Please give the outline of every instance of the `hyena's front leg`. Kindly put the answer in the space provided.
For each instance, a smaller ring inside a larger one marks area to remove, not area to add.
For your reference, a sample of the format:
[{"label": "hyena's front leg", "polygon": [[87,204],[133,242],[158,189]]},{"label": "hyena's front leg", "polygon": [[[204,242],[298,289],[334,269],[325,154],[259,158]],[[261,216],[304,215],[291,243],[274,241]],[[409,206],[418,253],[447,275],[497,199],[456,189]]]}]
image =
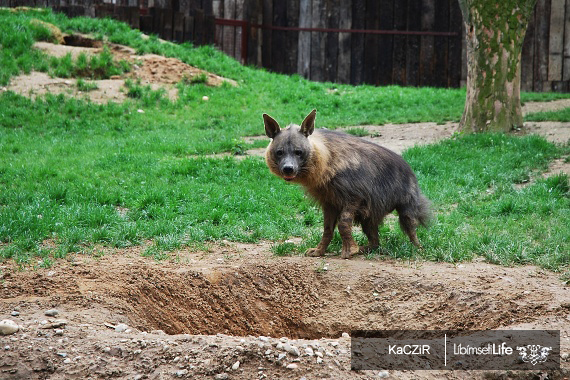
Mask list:
[{"label": "hyena's front leg", "polygon": [[339,232],[341,236],[342,242],[342,248],[341,257],[345,259],[350,258],[354,254],[358,253],[359,248],[353,238],[352,233],[352,228],[354,216],[356,211],[357,207],[346,207],[340,214],[338,225]]},{"label": "hyena's front leg", "polygon": [[319,256],[324,256],[325,252],[333,237],[334,231],[337,221],[339,214],[338,210],[331,206],[325,205],[323,206],[324,222],[324,228],[322,238],[320,242],[316,248],[312,248],[307,250],[306,255],[314,257]]}]

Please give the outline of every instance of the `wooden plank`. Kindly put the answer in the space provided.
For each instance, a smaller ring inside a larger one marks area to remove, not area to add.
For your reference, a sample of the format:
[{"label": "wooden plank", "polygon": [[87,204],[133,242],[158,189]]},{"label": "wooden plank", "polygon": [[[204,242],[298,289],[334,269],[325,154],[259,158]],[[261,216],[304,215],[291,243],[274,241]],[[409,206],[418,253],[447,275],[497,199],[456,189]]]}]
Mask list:
[{"label": "wooden plank", "polygon": [[549,45],[547,42],[549,33],[550,9],[550,0],[538,0],[535,10],[536,39],[535,48],[534,83],[534,90],[540,92],[549,90],[550,86],[548,82],[548,53]]},{"label": "wooden plank", "polygon": [[[420,43],[420,70],[419,77],[420,79],[419,86],[434,86],[434,36],[421,36]],[[421,17],[421,31],[432,31],[435,24],[435,0],[422,0]]]},{"label": "wooden plank", "polygon": [[462,47],[464,39],[464,25],[462,16],[457,0],[449,0],[450,9],[449,14],[450,26],[449,31],[458,33],[457,36],[449,38],[448,47],[449,50],[448,55],[448,81],[447,86],[454,88],[460,87],[462,70],[466,63],[464,58]]},{"label": "wooden plank", "polygon": [[[340,83],[350,83],[351,53],[351,41],[352,33],[339,33],[338,38],[339,49],[338,60],[337,78],[336,81]],[[349,30],[352,26],[352,0],[344,0],[340,2],[339,17],[339,28]]]},{"label": "wooden plank", "polygon": [[[237,60],[243,64],[244,62],[242,58],[242,38],[243,32],[242,27],[235,27],[235,49],[234,56]],[[244,20],[244,0],[236,0],[235,3],[235,16],[234,16],[236,20]]]},{"label": "wooden plank", "polygon": [[[287,53],[285,50],[286,44],[286,32],[281,30],[273,30],[271,43],[272,47],[271,54],[272,69],[281,73],[285,73],[285,61]],[[273,26],[286,26],[286,14],[287,10],[285,1],[279,0],[273,0]]]},{"label": "wooden plank", "polygon": [[[376,77],[376,83],[379,85],[389,85],[393,83],[392,75],[393,59],[394,39],[394,35],[380,35],[379,37],[377,54],[378,56],[378,71]],[[398,2],[400,0],[383,0],[380,7],[379,28],[381,30],[394,30],[394,2]]]},{"label": "wooden plank", "polygon": [[[398,85],[405,85],[406,81],[406,55],[407,37],[404,35],[394,35],[394,44],[392,56],[392,83]],[[407,20],[408,0],[394,1],[394,29],[398,31],[405,31],[407,28]]]},{"label": "wooden plank", "polygon": [[202,0],[201,2],[203,11],[206,16],[210,16],[213,15],[213,5],[212,0]]},{"label": "wooden plank", "polygon": [[[290,31],[286,32],[285,59],[285,67],[284,72],[288,74],[292,74],[297,72],[298,55],[299,47],[299,31]],[[300,0],[290,0],[286,2],[287,6],[286,15],[286,25],[290,27],[299,27],[299,20]]]},{"label": "wooden plank", "polygon": [[195,9],[194,16],[194,40],[193,40],[196,45],[202,45],[206,44],[206,40],[204,34],[205,19],[205,15],[202,9]]},{"label": "wooden plank", "polygon": [[548,77],[549,81],[562,81],[563,58],[564,40],[565,0],[551,0],[550,26],[549,41],[549,54]]},{"label": "wooden plank", "polygon": [[[235,58],[235,26],[224,26],[223,43],[222,48],[223,52]],[[236,4],[236,0],[224,0],[224,19],[235,19]]]},{"label": "wooden plank", "polygon": [[[212,0],[212,12],[215,18],[224,18],[224,4],[223,0]],[[223,51],[223,35],[224,27],[220,25],[216,25],[215,34],[214,39],[217,46]],[[191,9],[189,14],[194,15],[194,9]]]},{"label": "wooden plank", "polygon": [[[249,39],[248,42],[248,64],[254,64],[252,65],[262,66],[261,52],[262,46],[262,36],[263,32],[262,29],[255,27],[251,27],[248,34]],[[252,0],[247,2],[246,3],[246,16],[250,23],[255,25],[262,24],[263,20],[262,5],[262,0]]]},{"label": "wooden plank", "polygon": [[176,12],[173,17],[173,40],[177,42],[183,42],[184,40],[184,16],[181,12]]},{"label": "wooden plank", "polygon": [[565,15],[566,19],[565,23],[564,40],[564,48],[563,55],[564,53],[563,64],[563,81],[570,81],[570,1],[567,1],[566,4]]},{"label": "wooden plank", "polygon": [[[375,34],[365,34],[364,39],[364,55],[363,78],[364,83],[377,85],[378,61],[378,54],[379,36]],[[365,29],[370,30],[375,30],[379,29],[379,17],[380,5],[378,0],[366,0]]]},{"label": "wooden plank", "polygon": [[[311,32],[311,48],[310,79],[316,81],[324,81],[325,50],[325,44],[323,40],[323,32]],[[313,0],[312,5],[312,19],[311,26],[314,28],[324,28],[325,24],[325,0]]]},{"label": "wooden plank", "polygon": [[[433,73],[434,77],[433,81],[433,85],[437,87],[448,87],[448,64],[449,60],[448,55],[448,42],[453,37],[436,36],[434,39],[434,69]],[[449,13],[449,0],[440,1],[435,1],[434,8],[434,23],[433,30],[439,32],[450,32]]]},{"label": "wooden plank", "polygon": [[534,70],[535,39],[535,18],[533,14],[528,23],[527,30],[523,44],[521,56],[521,91],[535,91],[533,86],[534,82],[533,78]]},{"label": "wooden plank", "polygon": [[[364,51],[364,35],[359,33],[352,35],[351,60],[351,78],[350,83],[357,85],[363,82]],[[352,29],[365,29],[365,21],[366,5],[365,0],[352,0]]]},{"label": "wooden plank", "polygon": [[214,44],[215,30],[215,17],[211,14],[205,14],[204,22],[204,26],[203,44],[207,45],[211,45]]},{"label": "wooden plank", "polygon": [[164,9],[163,12],[163,27],[161,35],[163,39],[170,40],[174,39],[173,38],[173,13],[171,9]]},{"label": "wooden plank", "polygon": [[[306,78],[310,78],[311,50],[311,32],[299,32],[299,37],[298,41],[299,49],[298,53],[297,72],[302,76]],[[312,0],[300,0],[299,23],[299,27],[311,27],[312,4]]]},{"label": "wooden plank", "polygon": [[[420,82],[419,80],[420,36],[409,35],[407,39],[406,54],[406,85],[411,86],[418,86]],[[408,0],[408,16],[407,29],[411,31],[417,31],[421,30],[421,12],[417,11],[421,9],[421,0]]]},{"label": "wooden plank", "polygon": [[184,17],[184,41],[190,41],[194,44],[195,43],[194,32],[194,15],[191,15]]},{"label": "wooden plank", "polygon": [[[268,68],[272,69],[271,53],[272,47],[272,30],[268,28],[263,30],[262,41],[262,66]],[[271,27],[273,24],[273,0],[263,0],[263,20],[262,24],[267,27]]]},{"label": "wooden plank", "polygon": [[152,33],[152,25],[153,19],[152,21],[152,16],[148,15],[144,16],[140,16],[140,30],[146,34],[148,34]]},{"label": "wooden plank", "polygon": [[[323,34],[325,45],[324,76],[324,81],[335,82],[337,75],[339,43],[338,33],[328,32]],[[326,22],[325,27],[333,29],[339,29],[339,14],[340,0],[325,0],[325,8]]]}]

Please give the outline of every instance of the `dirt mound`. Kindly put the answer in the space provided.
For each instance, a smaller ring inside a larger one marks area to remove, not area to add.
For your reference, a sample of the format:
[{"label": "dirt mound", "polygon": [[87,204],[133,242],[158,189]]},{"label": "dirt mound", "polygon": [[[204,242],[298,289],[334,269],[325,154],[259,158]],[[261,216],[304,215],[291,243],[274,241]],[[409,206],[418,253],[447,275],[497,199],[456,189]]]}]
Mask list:
[{"label": "dirt mound", "polygon": [[[225,373],[234,378],[259,378],[261,374],[292,379],[300,376],[340,378],[370,378],[375,373],[350,371],[350,339],[341,335],[354,329],[466,329],[557,328],[565,338],[570,331],[569,313],[570,297],[567,286],[554,274],[532,267],[505,268],[481,262],[456,265],[440,263],[369,260],[359,257],[353,259],[296,257],[276,258],[271,254],[268,244],[252,245],[241,244],[228,247],[213,247],[210,252],[176,252],[176,260],[159,263],[140,256],[140,248],[121,250],[97,258],[78,255],[57,263],[53,268],[18,272],[14,266],[2,266],[1,318],[10,318],[22,326],[23,330],[11,337],[0,337],[3,346],[8,346],[0,360],[0,372],[18,378],[63,378],[71,374],[78,376],[131,378],[138,375],[159,379],[163,375],[199,378]],[[470,378],[488,376],[484,373],[430,372],[425,378]],[[417,372],[393,372],[394,378],[418,378]],[[60,312],[54,319],[44,316],[44,311],[55,308]],[[308,346],[314,353],[322,348],[322,356],[302,354]],[[570,352],[570,341],[563,339],[562,353]],[[58,319],[66,321],[58,330],[49,326]],[[126,331],[111,329],[121,323],[128,324]],[[286,343],[299,349],[299,356],[291,347],[282,347]]]},{"label": "dirt mound", "polygon": [[190,83],[203,83],[209,86],[221,86],[225,81],[234,87],[238,84],[233,80],[224,78],[189,65],[175,58],[169,58],[153,54],[137,55],[135,50],[126,46],[114,44],[105,44],[101,41],[95,40],[83,35],[66,35],[64,39],[64,44],[55,44],[47,42],[36,42],[33,48],[41,50],[49,55],[61,58],[70,53],[74,60],[81,54],[89,56],[100,54],[105,45],[109,47],[116,61],[123,60],[132,63],[132,70],[122,75],[103,80],[93,80],[97,88],[87,92],[83,92],[78,88],[76,79],[51,78],[47,74],[36,72],[12,78],[6,89],[25,96],[33,97],[46,94],[65,94],[69,96],[86,98],[97,103],[105,103],[109,101],[121,102],[127,99],[125,84],[126,79],[137,81],[144,85],[150,85],[153,90],[165,89],[170,99],[176,99],[178,90],[175,85],[182,81]]}]

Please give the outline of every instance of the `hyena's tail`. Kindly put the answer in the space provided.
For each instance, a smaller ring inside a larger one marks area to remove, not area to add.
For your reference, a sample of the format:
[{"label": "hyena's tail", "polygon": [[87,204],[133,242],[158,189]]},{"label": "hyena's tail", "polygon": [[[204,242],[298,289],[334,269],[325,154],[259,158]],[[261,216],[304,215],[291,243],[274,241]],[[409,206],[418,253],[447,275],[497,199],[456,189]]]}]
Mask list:
[{"label": "hyena's tail", "polygon": [[431,203],[424,195],[420,193],[417,199],[417,203],[415,213],[415,217],[419,223],[425,227],[428,227],[431,220],[433,216],[431,209]]},{"label": "hyena's tail", "polygon": [[419,248],[423,247],[422,246],[417,238],[416,229],[420,224],[427,228],[432,215],[429,200],[418,191],[418,192],[411,202],[405,207],[397,209],[399,216],[399,222],[402,229],[408,236],[411,242]]}]

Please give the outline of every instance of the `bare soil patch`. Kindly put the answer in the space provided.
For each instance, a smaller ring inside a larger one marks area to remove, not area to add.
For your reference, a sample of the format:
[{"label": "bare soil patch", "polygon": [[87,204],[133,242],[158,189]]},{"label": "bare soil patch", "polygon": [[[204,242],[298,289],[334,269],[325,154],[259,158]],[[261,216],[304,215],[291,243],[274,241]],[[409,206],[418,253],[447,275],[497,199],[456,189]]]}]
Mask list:
[{"label": "bare soil patch", "polygon": [[[76,79],[52,78],[45,73],[33,72],[13,78],[5,89],[26,96],[32,97],[44,95],[48,93],[57,95],[62,94],[72,97],[86,98],[96,103],[122,102],[127,99],[127,92],[125,88],[125,80],[129,79],[139,81],[143,85],[150,85],[153,90],[164,89],[170,99],[176,99],[178,91],[175,85],[184,80],[190,81],[194,78],[205,76],[205,84],[212,86],[221,86],[225,81],[236,87],[237,82],[191,66],[175,58],[170,58],[153,54],[137,55],[135,50],[126,46],[108,43],[110,48],[116,60],[125,60],[133,64],[133,69],[121,76],[109,79],[91,81],[97,84],[98,89],[86,92],[79,91]],[[70,53],[74,59],[80,54],[93,55],[102,53],[104,43],[82,35],[64,36],[65,44],[56,44],[45,42],[36,42],[33,48],[41,50],[47,54],[56,57],[62,57]]]},{"label": "bare soil patch", "polygon": [[[135,378],[213,378],[224,373],[230,378],[314,378],[353,379],[378,378],[378,371],[350,372],[350,338],[341,334],[356,329],[499,329],[546,328],[562,330],[562,353],[570,352],[568,337],[570,294],[567,285],[555,274],[530,266],[511,268],[499,267],[481,261],[461,264],[383,260],[294,257],[278,258],[270,253],[270,242],[255,245],[241,244],[213,245],[208,252],[179,251],[172,255],[173,260],[159,263],[140,256],[140,247],[107,252],[101,257],[79,255],[60,261],[53,268],[19,271],[9,263],[2,267],[0,316],[14,320],[23,328],[16,334],[0,338],[3,349],[0,364],[1,378]],[[501,373],[426,371],[389,371],[391,378],[487,378]],[[300,356],[276,346],[280,342],[298,347]],[[46,317],[43,312],[55,308],[60,312],[56,317]],[[308,346],[315,352],[322,351],[322,358],[304,353]],[[128,326],[126,331],[119,332],[112,328],[122,323]],[[568,362],[563,362],[564,371],[550,378],[568,373]],[[48,328],[59,321],[63,326]],[[286,367],[295,363],[296,369]],[[239,361],[239,368],[231,369]]]}]

